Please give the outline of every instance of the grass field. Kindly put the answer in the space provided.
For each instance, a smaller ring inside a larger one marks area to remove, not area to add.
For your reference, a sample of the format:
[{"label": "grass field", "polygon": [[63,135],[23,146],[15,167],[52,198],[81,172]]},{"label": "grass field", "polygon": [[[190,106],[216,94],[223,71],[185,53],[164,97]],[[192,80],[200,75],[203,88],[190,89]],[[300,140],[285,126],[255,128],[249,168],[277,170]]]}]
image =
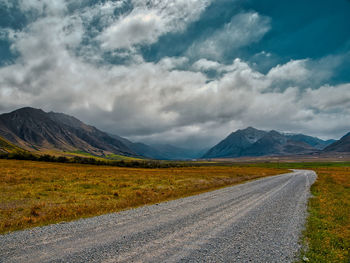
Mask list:
[{"label": "grass field", "polygon": [[192,167],[157,169],[125,168],[105,166],[24,161],[13,160],[0,160],[0,233],[53,223],[102,214],[176,198],[195,194],[242,182],[253,179],[287,172],[287,170],[274,168],[229,166],[221,167],[212,166],[208,167]]},{"label": "grass field", "polygon": [[314,196],[309,202],[309,215],[304,233],[304,240],[309,249],[303,252],[302,257],[307,257],[309,262],[326,263],[330,262],[335,263],[339,262],[346,263],[350,263],[350,167],[316,167],[313,169],[318,174],[318,178],[315,184],[311,187],[311,191]]}]

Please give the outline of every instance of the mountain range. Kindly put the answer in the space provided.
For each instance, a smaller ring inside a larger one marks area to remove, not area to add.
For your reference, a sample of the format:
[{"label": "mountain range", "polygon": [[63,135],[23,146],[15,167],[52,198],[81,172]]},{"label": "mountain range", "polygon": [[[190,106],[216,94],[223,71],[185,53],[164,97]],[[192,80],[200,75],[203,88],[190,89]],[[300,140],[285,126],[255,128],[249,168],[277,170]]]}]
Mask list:
[{"label": "mountain range", "polygon": [[350,132],[338,141],[332,140],[324,140],[302,134],[287,134],[276,131],[263,131],[251,127],[233,132],[226,138],[210,149],[187,149],[167,144],[148,145],[141,142],[133,142],[120,136],[106,133],[93,126],[86,124],[74,117],[62,113],[48,112],[30,107],[26,107],[0,115],[0,153],[23,149],[31,151],[53,152],[67,152],[71,153],[80,152],[87,153],[95,156],[106,157],[113,155],[153,159],[174,160],[195,159],[204,158],[208,159],[215,158],[233,158],[247,156],[306,155],[317,153],[350,152]]},{"label": "mountain range", "polygon": [[328,146],[323,150],[326,152],[350,152],[350,132],[344,136],[339,140]]},{"label": "mountain range", "polygon": [[246,156],[256,156],[281,155],[310,154],[322,150],[329,145],[335,142],[334,140],[329,140],[325,141],[318,138],[300,134],[284,134],[273,130],[271,131],[264,131],[249,127],[248,128],[231,133],[231,134],[208,151],[202,158],[232,158]]},{"label": "mountain range", "polygon": [[122,137],[115,135],[109,135],[115,138],[122,141],[127,147],[133,151],[144,157],[152,159],[172,160],[176,160],[193,159],[199,158],[209,149],[203,148],[205,149],[190,149],[186,148],[178,147],[168,144],[154,144],[150,145],[140,142],[132,142]]},{"label": "mountain range", "polygon": [[174,159],[190,159],[199,157],[205,153],[202,151],[185,149],[169,145],[160,144],[152,146],[142,143],[135,143],[117,135],[112,135],[86,124],[74,117],[62,113],[46,112],[42,110],[29,107],[25,107],[11,112],[0,115],[0,136],[6,141],[27,150],[48,151],[83,152],[98,156],[108,156],[112,154],[126,156],[142,158],[161,159],[169,160]]},{"label": "mountain range", "polygon": [[109,136],[108,134],[103,132],[92,126],[87,125],[75,118],[64,114],[51,112],[47,113],[40,109],[36,109],[27,107],[8,113],[0,115],[0,136],[17,145],[27,150],[38,150],[42,151],[53,150],[73,152],[78,150],[95,155],[100,156],[111,153],[129,156],[136,156],[137,154],[124,145],[122,142]]}]

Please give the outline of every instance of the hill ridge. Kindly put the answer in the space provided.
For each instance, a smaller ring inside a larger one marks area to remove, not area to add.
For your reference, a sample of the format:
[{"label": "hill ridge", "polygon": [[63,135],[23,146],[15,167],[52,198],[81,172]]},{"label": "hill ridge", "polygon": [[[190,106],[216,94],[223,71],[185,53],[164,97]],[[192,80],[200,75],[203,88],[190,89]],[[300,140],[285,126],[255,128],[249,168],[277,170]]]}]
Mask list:
[{"label": "hill ridge", "polygon": [[0,135],[9,141],[26,149],[31,150],[48,150],[71,151],[79,150],[99,156],[110,153],[132,156],[139,156],[131,150],[121,141],[111,137],[108,134],[82,122],[74,117],[61,113],[57,113],[51,112],[47,113],[40,109],[36,109],[31,107],[25,107],[14,111],[0,115]]},{"label": "hill ridge", "polygon": [[203,155],[203,158],[233,158],[245,156],[255,156],[278,155],[307,154],[319,151],[334,141],[332,140],[325,141],[316,137],[314,137],[302,134],[285,134],[275,130],[267,131],[259,130],[253,127],[249,127],[245,129],[240,129],[233,132]]}]

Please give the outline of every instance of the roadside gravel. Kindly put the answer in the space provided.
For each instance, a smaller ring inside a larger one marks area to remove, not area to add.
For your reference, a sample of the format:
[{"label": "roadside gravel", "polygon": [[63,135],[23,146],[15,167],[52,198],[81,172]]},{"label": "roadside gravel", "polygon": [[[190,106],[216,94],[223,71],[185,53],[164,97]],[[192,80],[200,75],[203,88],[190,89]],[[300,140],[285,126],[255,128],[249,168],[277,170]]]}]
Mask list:
[{"label": "roadside gravel", "polygon": [[0,236],[0,262],[164,262],[292,262],[300,247],[298,243],[305,219],[310,186],[317,176],[313,171],[296,170],[291,173],[262,179],[198,195],[159,204],[72,222],[41,227]]}]

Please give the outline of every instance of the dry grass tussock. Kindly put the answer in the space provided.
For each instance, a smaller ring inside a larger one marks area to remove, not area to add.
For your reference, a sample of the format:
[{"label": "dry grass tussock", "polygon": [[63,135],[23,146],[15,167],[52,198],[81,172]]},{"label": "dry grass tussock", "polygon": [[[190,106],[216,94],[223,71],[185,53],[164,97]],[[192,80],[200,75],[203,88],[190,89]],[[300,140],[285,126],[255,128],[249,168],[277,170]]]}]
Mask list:
[{"label": "dry grass tussock", "polygon": [[255,167],[193,167],[158,169],[125,168],[105,166],[99,166],[76,164],[67,164],[9,160],[0,160],[0,233],[53,223],[118,211],[146,204],[150,204],[195,194],[242,182],[253,179],[287,172],[288,170],[282,169]]}]

